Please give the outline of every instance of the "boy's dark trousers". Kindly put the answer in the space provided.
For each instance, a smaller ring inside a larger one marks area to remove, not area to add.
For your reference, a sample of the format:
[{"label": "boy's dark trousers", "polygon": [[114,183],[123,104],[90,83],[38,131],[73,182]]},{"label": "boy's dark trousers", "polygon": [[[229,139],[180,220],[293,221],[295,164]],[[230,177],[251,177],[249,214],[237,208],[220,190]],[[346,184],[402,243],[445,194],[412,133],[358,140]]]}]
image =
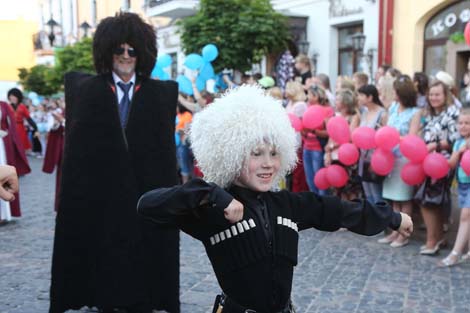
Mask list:
[{"label": "boy's dark trousers", "polygon": [[[256,311],[242,306],[230,299],[225,294],[221,294],[216,296],[212,313],[261,313]],[[290,299],[284,309],[271,313],[296,313]]]}]

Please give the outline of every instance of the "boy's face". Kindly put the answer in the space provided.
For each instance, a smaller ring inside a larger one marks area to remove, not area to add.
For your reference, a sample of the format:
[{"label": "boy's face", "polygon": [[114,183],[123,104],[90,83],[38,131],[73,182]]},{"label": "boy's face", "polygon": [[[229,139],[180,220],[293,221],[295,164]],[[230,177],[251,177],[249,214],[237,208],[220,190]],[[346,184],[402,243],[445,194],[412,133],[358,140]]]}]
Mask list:
[{"label": "boy's face", "polygon": [[252,151],[249,157],[245,162],[242,170],[242,174],[235,180],[235,184],[258,192],[265,192],[270,190],[272,186],[273,180],[276,176],[279,170],[281,163],[281,157],[274,146],[267,144],[260,145]]},{"label": "boy's face", "polygon": [[458,122],[458,126],[459,132],[461,136],[466,138],[470,136],[470,115],[468,114],[461,114],[459,117]]}]

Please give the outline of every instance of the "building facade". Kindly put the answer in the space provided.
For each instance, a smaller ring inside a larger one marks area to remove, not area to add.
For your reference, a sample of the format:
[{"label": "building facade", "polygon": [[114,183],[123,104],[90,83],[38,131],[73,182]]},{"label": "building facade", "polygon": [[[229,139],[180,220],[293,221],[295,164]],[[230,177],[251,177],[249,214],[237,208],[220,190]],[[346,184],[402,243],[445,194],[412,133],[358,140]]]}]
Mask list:
[{"label": "building facade", "polygon": [[[273,8],[284,15],[288,16],[290,28],[294,42],[300,51],[306,53],[312,60],[318,73],[327,73],[334,82],[338,75],[352,75],[353,72],[360,71],[373,74],[378,63],[379,30],[379,3],[374,0],[271,0]],[[167,24],[159,28],[159,46],[160,52],[170,54],[176,63],[173,72],[182,72],[182,63],[184,56],[180,47],[180,43],[173,20],[194,14],[198,8],[198,0],[157,0],[146,2],[145,11],[147,16],[157,18],[167,18]],[[260,65],[264,73],[270,75],[276,61],[276,56],[272,56]],[[360,33],[364,35],[363,40],[364,45],[363,50],[354,49],[352,36]]]},{"label": "building facade", "polygon": [[11,88],[17,86],[18,76],[18,68],[25,67],[30,67],[35,65],[35,57],[33,53],[34,48],[32,39],[34,34],[38,31],[37,10],[27,8],[34,7],[36,0],[26,0],[21,2],[17,1],[2,1],[2,10],[0,10],[0,43],[1,41],[5,49],[2,49],[0,61],[0,100],[5,101],[7,97],[6,93]]},{"label": "building facade", "polygon": [[416,0],[412,1],[402,0],[395,0],[393,31],[393,65],[404,72],[410,74],[417,71],[423,71],[432,76],[439,70],[445,70],[453,76],[458,83],[467,67],[470,56],[470,49],[463,39],[463,33],[465,26],[470,20],[470,0],[457,1],[445,0]]}]

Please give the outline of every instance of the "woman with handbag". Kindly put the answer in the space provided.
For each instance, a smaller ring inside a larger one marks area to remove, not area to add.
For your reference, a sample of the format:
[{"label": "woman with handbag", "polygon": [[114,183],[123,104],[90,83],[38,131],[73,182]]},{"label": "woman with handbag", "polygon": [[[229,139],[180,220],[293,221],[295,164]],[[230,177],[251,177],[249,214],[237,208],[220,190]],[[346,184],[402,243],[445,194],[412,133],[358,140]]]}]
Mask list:
[{"label": "woman with handbag", "polygon": [[[459,114],[459,110],[456,106],[452,104],[452,97],[449,89],[445,84],[440,81],[435,81],[430,87],[428,97],[429,108],[422,111],[421,121],[424,125],[422,131],[422,136],[427,146],[429,152],[437,152],[449,159],[453,144],[459,136],[457,129],[457,119]],[[441,203],[432,206],[423,196],[419,202],[424,222],[426,226],[426,244],[421,247],[420,254],[425,255],[436,255],[445,241],[443,231],[444,217],[446,214],[446,210],[450,210],[450,199]],[[423,195],[426,195],[427,191],[435,186],[443,186],[440,193],[449,193],[449,183],[452,175],[449,175],[436,182],[430,182],[426,181]]]},{"label": "woman with handbag", "polygon": [[[363,108],[360,119],[360,126],[365,126],[377,129],[382,126],[386,119],[387,113],[382,103],[379,98],[378,91],[374,85],[365,85],[358,89],[358,103]],[[382,194],[382,182],[383,178],[374,174],[370,168],[370,159],[372,154],[372,150],[365,150],[361,149],[361,155],[359,161],[359,175],[362,179],[362,185],[366,199],[373,203],[383,201]]]},{"label": "woman with handbag", "polygon": [[[417,106],[417,93],[410,77],[406,75],[401,75],[394,81],[393,85],[396,101],[392,103],[389,109],[388,114],[387,126],[395,128],[399,133],[401,137],[410,134],[417,135],[420,127],[420,118],[419,109]],[[401,212],[411,215],[413,204],[414,187],[407,184],[401,179],[401,172],[404,166],[408,163],[408,159],[402,155],[397,144],[392,150],[395,160],[392,172],[383,180],[383,198],[391,201],[394,211]],[[398,232],[394,231],[389,235],[377,241],[380,243],[389,244],[394,248],[402,247],[408,244],[408,238],[403,237]]]}]

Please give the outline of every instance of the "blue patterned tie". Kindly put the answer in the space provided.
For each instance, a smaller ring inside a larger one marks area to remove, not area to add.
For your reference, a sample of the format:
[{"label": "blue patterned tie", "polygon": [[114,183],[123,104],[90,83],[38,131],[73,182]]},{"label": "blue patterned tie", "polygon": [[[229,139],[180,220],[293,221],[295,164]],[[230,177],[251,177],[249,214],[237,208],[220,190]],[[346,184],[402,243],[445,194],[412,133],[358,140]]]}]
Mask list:
[{"label": "blue patterned tie", "polygon": [[132,86],[132,82],[126,84],[122,82],[118,82],[117,84],[121,89],[124,93],[124,94],[119,104],[119,108],[121,127],[125,127],[126,122],[130,104],[129,93],[129,91]]}]

